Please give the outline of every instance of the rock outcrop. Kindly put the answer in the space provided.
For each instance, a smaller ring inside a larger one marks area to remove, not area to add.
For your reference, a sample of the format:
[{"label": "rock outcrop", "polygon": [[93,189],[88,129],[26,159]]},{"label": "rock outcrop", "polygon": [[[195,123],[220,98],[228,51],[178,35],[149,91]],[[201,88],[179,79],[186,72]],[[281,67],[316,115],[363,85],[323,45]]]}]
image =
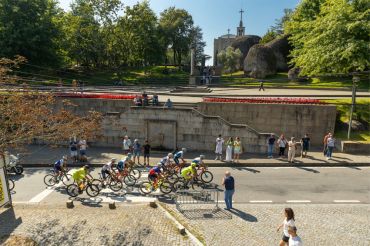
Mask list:
[{"label": "rock outcrop", "polygon": [[241,53],[242,51],[242,56],[240,60],[240,67],[243,67],[243,64],[246,57],[251,47],[259,43],[261,39],[259,36],[253,35],[247,35],[245,36],[239,37],[235,39],[231,45],[234,49],[240,49]]},{"label": "rock outcrop", "polygon": [[276,57],[274,53],[273,49],[265,45],[257,44],[252,47],[249,51],[247,56],[244,61],[244,70],[245,74],[251,77],[256,78],[265,78],[266,76],[275,74],[277,72]]},{"label": "rock outcrop", "polygon": [[273,51],[276,58],[276,68],[278,72],[286,72],[290,69],[288,65],[289,59],[288,57],[291,49],[291,45],[289,44],[288,37],[287,35],[286,35],[279,38],[277,38],[265,44],[266,46],[270,47]]}]

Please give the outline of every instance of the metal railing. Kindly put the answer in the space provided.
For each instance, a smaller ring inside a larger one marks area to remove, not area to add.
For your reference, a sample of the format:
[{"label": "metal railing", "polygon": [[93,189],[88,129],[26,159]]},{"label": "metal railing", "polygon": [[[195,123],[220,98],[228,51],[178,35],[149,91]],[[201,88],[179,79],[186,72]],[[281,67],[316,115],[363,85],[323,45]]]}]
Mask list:
[{"label": "metal railing", "polygon": [[178,211],[183,212],[182,206],[185,205],[203,205],[207,204],[214,205],[214,210],[219,210],[219,194],[220,190],[216,189],[212,189],[214,190],[193,191],[182,190],[177,192],[176,193],[174,201],[175,200],[176,207]]}]

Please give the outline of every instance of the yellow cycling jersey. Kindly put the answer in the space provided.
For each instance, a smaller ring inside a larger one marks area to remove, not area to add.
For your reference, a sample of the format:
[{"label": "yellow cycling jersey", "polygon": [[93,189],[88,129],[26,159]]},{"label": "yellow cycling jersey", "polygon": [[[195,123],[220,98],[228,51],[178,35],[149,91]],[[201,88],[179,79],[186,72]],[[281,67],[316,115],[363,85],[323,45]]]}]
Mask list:
[{"label": "yellow cycling jersey", "polygon": [[85,169],[83,168],[79,168],[81,169],[76,170],[73,174],[72,176],[74,180],[81,180],[85,178],[87,173]]},{"label": "yellow cycling jersey", "polygon": [[185,168],[181,171],[181,175],[184,176],[188,176],[189,174],[196,175],[197,173],[196,169],[191,166],[190,166],[186,168]]}]

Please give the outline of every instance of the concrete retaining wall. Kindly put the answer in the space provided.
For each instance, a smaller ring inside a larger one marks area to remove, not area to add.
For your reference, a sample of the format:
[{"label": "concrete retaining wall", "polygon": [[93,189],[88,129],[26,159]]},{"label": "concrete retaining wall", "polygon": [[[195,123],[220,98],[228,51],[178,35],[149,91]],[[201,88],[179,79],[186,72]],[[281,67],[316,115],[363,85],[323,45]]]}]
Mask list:
[{"label": "concrete retaining wall", "polygon": [[268,132],[278,134],[284,133],[286,137],[292,137],[301,138],[305,133],[309,133],[313,145],[314,144],[322,144],[323,135],[328,132],[334,132],[336,115],[336,107],[331,105],[305,105],[271,104],[258,104],[236,103],[199,103],[198,108],[202,113],[210,115],[219,115],[229,122],[239,124],[246,124],[254,128],[260,132]]},{"label": "concrete retaining wall", "polygon": [[365,154],[370,154],[370,144],[366,143],[357,142],[349,141],[342,141],[341,144],[341,151],[345,153],[354,154],[360,154],[358,153]]}]

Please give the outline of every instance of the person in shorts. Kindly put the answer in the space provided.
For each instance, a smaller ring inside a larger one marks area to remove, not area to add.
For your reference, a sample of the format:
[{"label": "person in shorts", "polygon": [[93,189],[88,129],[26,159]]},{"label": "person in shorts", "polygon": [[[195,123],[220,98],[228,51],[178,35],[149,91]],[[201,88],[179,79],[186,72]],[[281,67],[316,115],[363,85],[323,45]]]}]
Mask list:
[{"label": "person in shorts", "polygon": [[141,150],[142,146],[141,148],[141,144],[140,144],[138,139],[135,139],[134,141],[133,148],[134,160],[133,160],[136,165],[136,156],[137,158],[138,164],[140,164],[140,160]]},{"label": "person in shorts", "polygon": [[285,208],[284,212],[285,218],[282,224],[277,228],[277,232],[279,232],[280,229],[283,228],[283,235],[281,240],[279,244],[279,246],[284,246],[288,245],[290,237],[290,235],[288,231],[289,229],[289,227],[294,227],[295,225],[295,220],[294,215],[295,217],[293,210],[290,208]]},{"label": "person in shorts", "polygon": [[76,139],[72,139],[74,140],[71,140],[69,145],[70,149],[70,154],[72,159],[74,163],[76,163],[78,159],[78,143]]},{"label": "person in shorts", "polygon": [[309,139],[307,132],[304,137],[301,140],[302,151],[301,152],[301,158],[306,157],[307,157],[307,153],[309,149],[310,143],[310,137]]},{"label": "person in shorts", "polygon": [[145,142],[145,145],[143,146],[144,154],[144,164],[145,166],[149,166],[150,164],[149,159],[150,161],[150,153],[151,147],[147,139]]}]

